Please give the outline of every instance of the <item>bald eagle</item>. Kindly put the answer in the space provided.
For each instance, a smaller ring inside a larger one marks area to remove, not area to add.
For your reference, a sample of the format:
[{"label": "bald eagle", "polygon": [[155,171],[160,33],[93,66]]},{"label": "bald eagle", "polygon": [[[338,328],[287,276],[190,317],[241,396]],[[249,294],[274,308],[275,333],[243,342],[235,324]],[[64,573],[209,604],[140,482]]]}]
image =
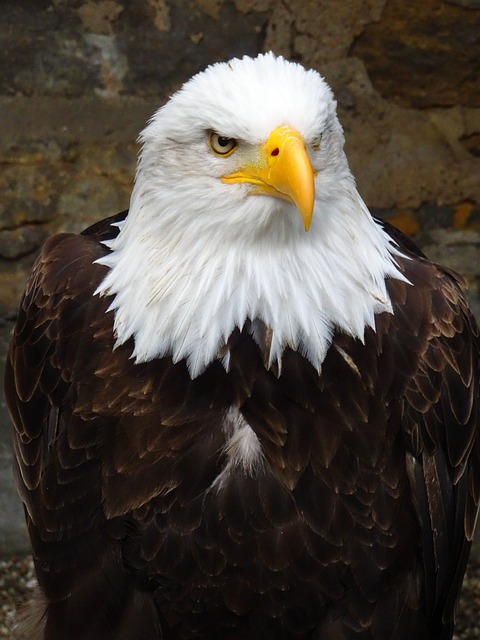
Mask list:
[{"label": "bald eagle", "polygon": [[6,370],[6,396],[14,425],[15,474],[28,525],[41,597],[40,615],[31,636],[48,640],[405,640],[444,640],[452,638],[455,609],[475,524],[480,491],[479,384],[479,333],[454,273],[430,262],[402,233],[371,217],[356,188],[343,149],[344,140],[332,92],[319,74],[271,53],[213,65],[191,79],[154,116],[141,135],[142,148],[129,211],[97,223],[79,235],[62,233],[46,241],[26,286],[10,346]]}]

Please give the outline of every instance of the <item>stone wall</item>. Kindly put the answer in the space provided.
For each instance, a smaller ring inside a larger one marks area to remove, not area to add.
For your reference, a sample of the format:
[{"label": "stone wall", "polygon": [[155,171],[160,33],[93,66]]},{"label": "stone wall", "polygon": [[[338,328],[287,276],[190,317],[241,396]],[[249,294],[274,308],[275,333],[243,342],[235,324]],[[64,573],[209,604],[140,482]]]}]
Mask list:
[{"label": "stone wall", "polygon": [[[137,151],[136,138],[151,113],[187,78],[213,61],[269,49],[319,69],[335,90],[347,141],[347,152],[361,192],[374,213],[390,219],[417,240],[434,259],[448,264],[465,275],[470,286],[468,296],[480,316],[479,290],[480,198],[480,0],[466,0],[233,0],[3,0],[0,21],[0,166],[0,357],[3,362],[8,337],[28,270],[45,238],[57,230],[79,231],[93,221],[128,207]],[[10,479],[10,428],[3,401],[0,412],[0,553],[26,545],[22,515]]]}]

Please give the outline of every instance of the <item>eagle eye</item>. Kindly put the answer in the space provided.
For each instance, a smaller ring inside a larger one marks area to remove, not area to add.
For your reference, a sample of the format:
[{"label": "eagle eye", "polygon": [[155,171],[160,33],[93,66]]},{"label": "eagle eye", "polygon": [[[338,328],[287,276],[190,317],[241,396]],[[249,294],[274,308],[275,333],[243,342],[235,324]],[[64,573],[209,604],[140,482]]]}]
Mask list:
[{"label": "eagle eye", "polygon": [[224,157],[228,156],[234,152],[238,145],[237,141],[236,139],[223,136],[214,132],[211,132],[209,138],[209,143],[211,148],[215,154]]},{"label": "eagle eye", "polygon": [[321,134],[319,134],[312,140],[311,145],[313,148],[313,149],[317,150],[320,148],[321,142],[321,138],[322,138]]}]

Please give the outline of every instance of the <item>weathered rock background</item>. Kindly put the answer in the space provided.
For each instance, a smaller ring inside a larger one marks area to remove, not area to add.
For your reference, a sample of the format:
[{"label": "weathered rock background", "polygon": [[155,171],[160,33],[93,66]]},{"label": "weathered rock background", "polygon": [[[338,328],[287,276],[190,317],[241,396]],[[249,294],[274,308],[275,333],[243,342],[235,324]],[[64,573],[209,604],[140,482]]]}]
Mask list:
[{"label": "weathered rock background", "polygon": [[[471,0],[243,0],[2,0],[0,19],[0,191],[0,358],[2,362],[25,278],[44,238],[58,230],[78,231],[97,219],[128,207],[137,151],[135,139],[151,113],[187,78],[213,61],[270,49],[320,70],[335,90],[347,141],[347,151],[362,194],[373,211],[391,220],[416,239],[433,258],[454,267],[468,278],[470,302],[480,317],[479,285],[480,205],[480,0]],[[10,427],[3,400],[0,409],[0,555],[26,546],[23,518],[11,481]]]}]

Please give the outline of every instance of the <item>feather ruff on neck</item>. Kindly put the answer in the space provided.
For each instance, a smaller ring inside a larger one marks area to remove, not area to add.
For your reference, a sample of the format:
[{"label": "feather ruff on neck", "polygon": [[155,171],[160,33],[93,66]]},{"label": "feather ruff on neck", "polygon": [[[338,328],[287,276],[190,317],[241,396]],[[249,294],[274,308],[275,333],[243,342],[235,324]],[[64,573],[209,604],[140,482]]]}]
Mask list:
[{"label": "feather ruff on neck", "polygon": [[[110,308],[115,313],[114,328],[118,346],[133,336],[135,347],[132,355],[138,363],[170,355],[175,363],[185,359],[191,378],[198,376],[216,359],[220,358],[228,371],[229,356],[219,354],[236,327],[242,329],[247,319],[251,320],[252,331],[255,339],[255,321],[260,321],[271,330],[270,352],[263,355],[270,368],[274,363],[280,372],[283,351],[288,347],[299,351],[319,372],[335,329],[362,340],[366,326],[374,327],[374,314],[392,311],[385,284],[387,276],[405,280],[394,263],[395,249],[386,233],[374,222],[353,185],[330,201],[317,202],[311,229],[305,234],[297,210],[284,203],[283,220],[266,221],[264,231],[247,238],[236,230],[232,219],[248,220],[248,215],[260,215],[270,197],[248,196],[243,211],[225,209],[220,213],[229,224],[213,226],[205,233],[205,219],[193,212],[180,232],[177,211],[162,209],[161,198],[153,196],[149,199],[137,183],[130,212],[116,239],[108,243],[111,253],[98,261],[110,270],[96,292],[113,296]],[[191,198],[190,206],[195,209],[195,198]]]}]

